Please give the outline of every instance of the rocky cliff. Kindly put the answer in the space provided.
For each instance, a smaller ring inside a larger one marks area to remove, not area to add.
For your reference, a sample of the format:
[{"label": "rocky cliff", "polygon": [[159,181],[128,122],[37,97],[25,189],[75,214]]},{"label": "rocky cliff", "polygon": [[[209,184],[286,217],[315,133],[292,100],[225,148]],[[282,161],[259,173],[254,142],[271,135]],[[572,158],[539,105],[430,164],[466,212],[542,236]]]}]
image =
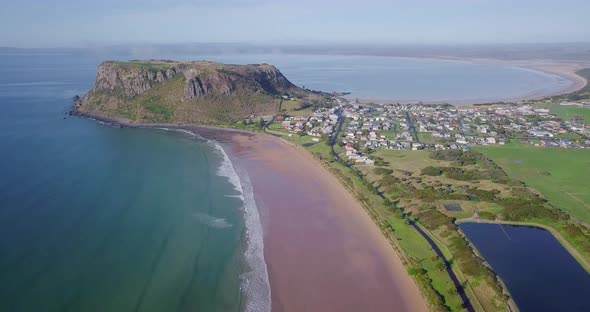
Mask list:
[{"label": "rocky cliff", "polygon": [[227,119],[234,120],[258,113],[271,113],[278,108],[278,104],[280,96],[305,97],[310,93],[294,85],[274,66],[266,64],[244,65],[232,65],[209,62],[140,61],[121,62],[108,61],[99,65],[96,82],[91,91],[75,103],[74,113],[86,114],[125,119],[131,122],[203,122]]}]

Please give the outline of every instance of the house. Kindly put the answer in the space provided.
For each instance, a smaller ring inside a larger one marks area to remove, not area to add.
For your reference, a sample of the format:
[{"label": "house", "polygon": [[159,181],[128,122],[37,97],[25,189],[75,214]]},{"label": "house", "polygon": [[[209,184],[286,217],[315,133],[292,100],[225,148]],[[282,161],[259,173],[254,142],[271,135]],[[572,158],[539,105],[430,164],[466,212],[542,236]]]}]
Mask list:
[{"label": "house", "polygon": [[529,130],[528,132],[532,135],[536,137],[553,137],[553,134],[547,131],[541,130]]},{"label": "house", "polygon": [[345,146],[345,150],[347,151],[356,152],[357,150],[350,144],[346,144]]}]

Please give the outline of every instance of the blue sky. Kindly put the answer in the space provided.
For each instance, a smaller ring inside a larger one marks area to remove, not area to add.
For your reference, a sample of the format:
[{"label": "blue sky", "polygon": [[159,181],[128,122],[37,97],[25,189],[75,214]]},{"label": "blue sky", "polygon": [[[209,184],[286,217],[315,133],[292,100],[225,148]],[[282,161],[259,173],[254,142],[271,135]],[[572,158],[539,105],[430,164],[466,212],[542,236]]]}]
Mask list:
[{"label": "blue sky", "polygon": [[0,46],[34,47],[87,46],[132,43],[236,42],[275,43],[312,43],[316,42],[410,44],[468,43],[571,42],[590,41],[590,1],[586,0],[339,0],[106,0],[97,1],[76,0],[0,0]]}]

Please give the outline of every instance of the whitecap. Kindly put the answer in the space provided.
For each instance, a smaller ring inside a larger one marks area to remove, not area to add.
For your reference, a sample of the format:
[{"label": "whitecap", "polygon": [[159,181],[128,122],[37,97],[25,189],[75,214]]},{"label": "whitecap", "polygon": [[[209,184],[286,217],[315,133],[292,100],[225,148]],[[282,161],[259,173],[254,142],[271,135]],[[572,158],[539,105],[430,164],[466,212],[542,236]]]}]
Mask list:
[{"label": "whitecap", "polygon": [[203,213],[196,213],[192,215],[200,222],[212,228],[219,229],[229,228],[233,226],[233,225],[223,218],[219,218]]},{"label": "whitecap", "polygon": [[240,195],[228,195],[231,196],[240,196],[243,201],[246,231],[246,248],[244,257],[250,271],[242,273],[242,290],[245,296],[245,311],[249,312],[260,311],[265,312],[271,310],[271,293],[266,261],[264,258],[264,250],[263,231],[258,209],[255,202],[253,190],[248,175],[244,173],[240,179],[232,163],[223,148],[217,142],[209,141],[221,155],[223,159],[216,173],[220,176],[226,177]]}]

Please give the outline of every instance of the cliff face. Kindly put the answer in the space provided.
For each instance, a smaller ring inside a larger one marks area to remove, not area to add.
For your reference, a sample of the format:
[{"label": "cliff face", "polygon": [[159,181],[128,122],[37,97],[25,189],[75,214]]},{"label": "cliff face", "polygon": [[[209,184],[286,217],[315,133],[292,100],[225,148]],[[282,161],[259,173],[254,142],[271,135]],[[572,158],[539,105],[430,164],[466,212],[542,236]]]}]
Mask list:
[{"label": "cliff face", "polygon": [[194,98],[211,94],[229,95],[237,91],[262,92],[272,95],[279,95],[302,92],[303,91],[287,80],[277,68],[271,65],[264,64],[250,65],[227,65],[218,63],[206,62],[114,62],[108,61],[99,65],[96,83],[93,92],[114,92],[119,90],[127,96],[131,97],[143,94],[158,84],[178,77],[184,79],[185,83],[183,98],[189,100]]},{"label": "cliff face", "polygon": [[97,79],[93,91],[104,92],[112,92],[118,89],[123,91],[124,94],[131,97],[143,94],[157,84],[173,78],[177,75],[176,68],[172,67],[167,68],[163,66],[157,67],[150,67],[137,64],[127,65],[123,63],[105,62],[98,66]]},{"label": "cliff face", "polygon": [[231,65],[209,62],[138,61],[124,62],[107,61],[99,65],[96,82],[92,90],[75,104],[74,112],[118,118],[141,122],[151,121],[158,122],[198,122],[202,120],[217,120],[227,118],[242,118],[248,114],[269,112],[273,108],[278,108],[278,97],[285,95],[296,97],[305,97],[308,92],[292,84],[276,67],[267,64],[245,65]]}]

